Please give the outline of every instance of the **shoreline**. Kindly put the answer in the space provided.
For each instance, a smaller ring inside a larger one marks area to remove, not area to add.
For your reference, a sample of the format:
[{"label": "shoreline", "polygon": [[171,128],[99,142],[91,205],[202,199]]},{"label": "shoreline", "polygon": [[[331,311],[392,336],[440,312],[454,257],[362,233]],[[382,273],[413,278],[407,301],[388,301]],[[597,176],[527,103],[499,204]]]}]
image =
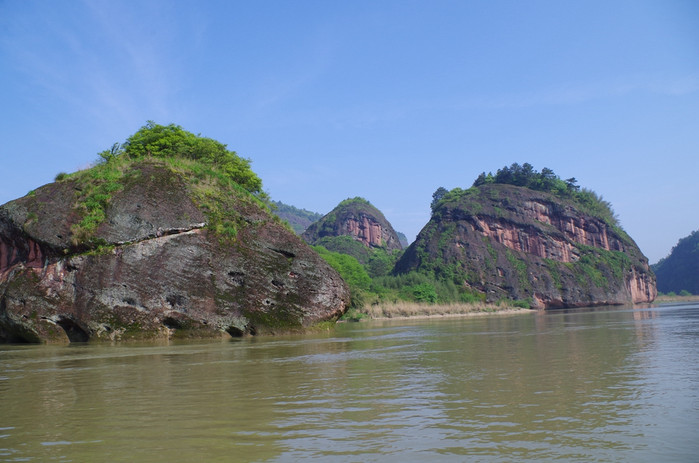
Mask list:
[{"label": "shoreline", "polygon": [[537,312],[537,310],[506,305],[480,303],[442,304],[425,304],[406,302],[396,302],[398,303],[381,304],[360,309],[350,309],[340,321],[346,321],[389,320],[430,319],[468,317],[480,317],[494,315],[502,316]]},{"label": "shoreline", "polygon": [[366,318],[358,321],[368,321],[403,320],[437,319],[454,318],[471,318],[491,316],[496,316],[515,315],[529,313],[536,313],[537,309],[513,308],[509,308],[505,309],[492,311],[476,311],[460,313],[426,314],[418,315],[376,316],[369,316]]},{"label": "shoreline", "polygon": [[672,303],[695,302],[699,302],[699,295],[691,295],[687,296],[660,296],[655,299],[652,303]]}]

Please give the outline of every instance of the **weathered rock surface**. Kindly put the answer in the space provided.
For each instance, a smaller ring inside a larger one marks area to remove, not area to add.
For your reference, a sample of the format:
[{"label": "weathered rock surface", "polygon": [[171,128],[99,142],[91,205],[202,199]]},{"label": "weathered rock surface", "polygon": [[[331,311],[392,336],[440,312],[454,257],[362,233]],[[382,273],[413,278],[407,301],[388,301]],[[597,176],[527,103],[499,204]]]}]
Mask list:
[{"label": "weathered rock surface", "polygon": [[356,198],[343,201],[331,212],[318,221],[310,225],[302,236],[309,244],[315,244],[325,237],[349,236],[369,248],[380,248],[389,251],[402,249],[399,237],[391,225],[381,212],[367,201],[361,198]]},{"label": "weathered rock surface", "polygon": [[622,230],[582,211],[574,205],[550,194],[516,186],[499,184],[476,187],[466,191],[460,199],[443,203],[435,211],[430,221],[398,262],[396,269],[400,273],[421,269],[452,277],[472,289],[486,294],[488,301],[503,298],[527,300],[536,308],[569,307],[646,302],[653,301],[657,294],[655,279],[647,260],[630,237]]},{"label": "weathered rock surface", "polygon": [[75,242],[74,225],[81,219],[76,204],[81,185],[72,180],[53,183],[37,189],[33,194],[0,206],[0,341],[83,341],[97,339],[164,338],[175,336],[210,336],[273,333],[303,329],[320,322],[336,320],[344,311],[350,294],[342,278],[298,237],[283,226],[274,217],[243,194],[230,199],[239,218],[235,237],[224,237],[207,227],[207,213],[198,203],[187,179],[157,162],[143,162],[133,166],[124,178],[122,189],[113,193],[103,221],[88,244]]}]

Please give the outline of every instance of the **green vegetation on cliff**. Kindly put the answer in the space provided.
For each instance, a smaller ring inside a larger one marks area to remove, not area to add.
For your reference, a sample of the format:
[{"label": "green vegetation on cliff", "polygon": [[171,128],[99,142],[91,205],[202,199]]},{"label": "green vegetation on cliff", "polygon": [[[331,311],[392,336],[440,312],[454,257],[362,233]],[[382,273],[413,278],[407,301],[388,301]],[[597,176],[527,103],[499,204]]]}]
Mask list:
[{"label": "green vegetation on cliff", "polygon": [[165,126],[149,121],[134,134],[127,138],[123,144],[114,144],[110,150],[106,150],[99,153],[100,158],[108,163],[121,156],[125,156],[131,159],[140,159],[149,157],[162,158],[182,158],[196,161],[212,169],[236,183],[249,192],[260,197],[267,197],[262,190],[262,180],[250,169],[250,160],[241,158],[233,151],[228,150],[226,145],[212,139],[186,131],[180,126],[172,124]]},{"label": "green vegetation on cliff", "polygon": [[[505,184],[523,187],[538,191],[550,193],[559,198],[572,200],[586,213],[602,219],[611,226],[619,227],[618,218],[612,209],[611,204],[593,191],[579,187],[575,177],[563,180],[559,177],[550,168],[543,168],[541,172],[536,171],[531,164],[525,162],[522,166],[515,162],[511,166],[498,169],[496,174],[482,172],[473,183],[473,188],[489,184]],[[458,191],[444,192],[442,196],[461,194],[463,190],[455,189]],[[437,204],[432,204],[434,209]]]},{"label": "green vegetation on cliff", "polygon": [[693,232],[689,235],[679,240],[677,244],[673,247],[670,254],[652,266],[657,278],[658,290],[664,293],[699,294],[699,230]]},{"label": "green vegetation on cliff", "polygon": [[329,213],[309,226],[302,236],[310,245],[321,245],[332,251],[351,255],[364,264],[375,250],[393,251],[402,249],[398,235],[383,214],[366,199],[359,197],[344,199]]},{"label": "green vegetation on cliff", "polygon": [[118,191],[140,174],[137,166],[145,162],[166,164],[171,171],[186,178],[195,197],[207,216],[208,227],[224,238],[234,238],[240,225],[240,218],[231,205],[232,195],[244,200],[253,202],[267,209],[268,196],[262,191],[262,180],[250,169],[250,160],[241,158],[233,151],[228,150],[226,145],[212,139],[193,134],[174,124],[163,126],[150,121],[122,144],[116,143],[110,149],[99,153],[99,162],[91,168],[70,174],[60,173],[55,180],[75,182],[77,191],[74,209],[80,219],[71,228],[73,244],[82,246],[92,241],[93,234],[106,217],[105,213],[114,192]]},{"label": "green vegetation on cliff", "polygon": [[[439,303],[483,301],[484,297],[459,284],[459,274],[450,268],[441,268],[434,272],[411,272],[407,274],[395,274],[395,266],[403,253],[396,242],[395,233],[383,214],[364,198],[357,197],[344,200],[336,208],[307,230],[303,237],[313,244],[316,251],[342,275],[349,285],[351,293],[351,307],[355,309],[383,303],[416,302],[432,304]],[[373,227],[374,239],[379,227],[390,232],[385,236],[393,236],[392,241],[394,248],[390,248],[383,242],[378,245],[369,246],[357,236],[349,235],[349,231],[345,225],[349,221],[353,221],[359,226],[360,221],[365,229],[361,238],[367,240],[367,227]]]},{"label": "green vegetation on cliff", "polygon": [[355,309],[361,309],[365,307],[384,303],[415,302],[431,304],[456,302],[467,303],[485,301],[485,296],[466,290],[452,280],[446,280],[427,274],[419,272],[411,272],[407,274],[392,274],[395,264],[402,254],[402,250],[391,253],[381,250],[374,250],[366,263],[361,263],[353,256],[340,252],[330,251],[321,245],[313,247],[343,278],[349,285],[351,297],[350,308]]}]

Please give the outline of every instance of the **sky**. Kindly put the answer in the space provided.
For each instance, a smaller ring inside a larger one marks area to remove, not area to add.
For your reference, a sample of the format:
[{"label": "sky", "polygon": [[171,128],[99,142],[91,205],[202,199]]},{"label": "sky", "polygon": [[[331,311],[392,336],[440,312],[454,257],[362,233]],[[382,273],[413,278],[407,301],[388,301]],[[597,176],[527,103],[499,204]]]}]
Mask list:
[{"label": "sky", "polygon": [[527,161],[538,171],[547,166],[562,178],[576,177],[580,186],[593,190],[611,203],[622,225],[653,264],[668,254],[677,241],[699,227],[699,2],[691,0],[488,1],[336,0],[253,1],[61,0],[0,0],[0,205],[53,180],[58,172],[74,172],[96,161],[98,153],[127,138],[147,122],[181,125],[185,130],[221,141],[251,163],[272,199],[325,214],[346,198],[362,196],[381,210],[394,227],[412,241],[429,219],[432,194],[437,188],[469,188],[480,173]]}]

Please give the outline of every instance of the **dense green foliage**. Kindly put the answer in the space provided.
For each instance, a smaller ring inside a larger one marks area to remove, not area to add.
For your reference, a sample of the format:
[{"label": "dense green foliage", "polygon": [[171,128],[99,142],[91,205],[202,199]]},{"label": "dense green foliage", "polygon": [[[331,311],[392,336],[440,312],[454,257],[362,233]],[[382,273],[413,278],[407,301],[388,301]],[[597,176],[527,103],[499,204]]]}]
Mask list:
[{"label": "dense green foliage", "polygon": [[490,183],[508,184],[525,187],[536,190],[551,192],[555,194],[579,190],[576,179],[572,178],[565,180],[561,180],[550,168],[545,168],[540,172],[536,171],[530,163],[524,163],[521,167],[518,163],[514,163],[510,166],[501,168],[495,174],[482,172],[474,182],[473,186],[479,186]]},{"label": "dense green foliage", "polygon": [[699,230],[693,232],[688,236],[681,239],[678,242],[672,249],[670,254],[651,267],[656,274],[658,291],[665,293],[680,293],[683,291],[694,294],[699,294]]},{"label": "dense green foliage", "polygon": [[194,160],[212,166],[251,193],[261,197],[266,197],[262,190],[262,180],[250,169],[250,160],[241,158],[233,151],[228,150],[226,145],[215,140],[190,133],[179,126],[172,124],[165,126],[149,121],[122,144],[116,143],[109,149],[99,153],[100,158],[105,162],[109,162],[121,156],[125,156],[131,159],[138,159],[146,157],[167,158],[184,158]]},{"label": "dense green foliage", "polygon": [[330,251],[345,254],[351,256],[356,259],[359,263],[363,265],[367,264],[370,258],[373,254],[373,250],[369,248],[359,241],[348,235],[342,235],[338,236],[325,236],[316,241],[314,245],[322,246]]},{"label": "dense green foliage", "polygon": [[[357,309],[369,304],[404,301],[430,303],[473,302],[484,301],[483,295],[468,291],[455,281],[459,278],[445,279],[442,275],[414,272],[403,274],[393,274],[394,266],[403,251],[390,252],[380,249],[369,250],[362,246],[369,254],[362,263],[357,258],[342,251],[331,251],[320,245],[313,247],[331,266],[337,270],[348,284],[351,292],[351,307]],[[349,237],[335,237],[337,242],[356,241]]]},{"label": "dense green foliage", "polygon": [[342,201],[338,204],[338,207],[342,206],[355,205],[373,206],[369,201],[364,198],[360,197],[355,197],[353,198],[348,198]]},{"label": "dense green foliage", "polygon": [[314,250],[339,273],[348,285],[350,289],[351,296],[350,307],[355,308],[360,308],[364,306],[365,301],[365,293],[369,291],[371,286],[371,279],[363,266],[353,257],[349,255],[337,252],[330,251],[322,246],[313,246]]},{"label": "dense green foliage", "polygon": [[163,126],[149,122],[122,144],[115,143],[112,148],[99,153],[100,161],[91,168],[70,174],[60,173],[55,181],[74,181],[76,185],[76,211],[81,219],[71,228],[74,245],[82,245],[94,241],[93,235],[100,224],[105,220],[107,207],[113,194],[122,189],[131,176],[138,175],[137,164],[144,161],[159,162],[188,179],[195,199],[207,215],[209,228],[224,238],[234,238],[241,223],[234,206],[236,200],[250,201],[267,208],[267,196],[262,190],[262,182],[250,168],[250,161],[241,158],[217,141],[192,134],[175,125]]},{"label": "dense green foliage", "polygon": [[[612,209],[611,204],[593,191],[579,188],[575,177],[564,180],[560,179],[550,168],[543,168],[541,172],[536,171],[531,164],[527,163],[521,165],[514,163],[510,166],[499,169],[495,174],[482,172],[473,183],[473,188],[489,184],[508,184],[550,193],[558,197],[572,200],[583,210],[591,215],[601,218],[611,226],[619,227],[618,218]],[[449,196],[450,192],[440,196],[443,198]],[[464,190],[455,192],[459,193]]]}]

